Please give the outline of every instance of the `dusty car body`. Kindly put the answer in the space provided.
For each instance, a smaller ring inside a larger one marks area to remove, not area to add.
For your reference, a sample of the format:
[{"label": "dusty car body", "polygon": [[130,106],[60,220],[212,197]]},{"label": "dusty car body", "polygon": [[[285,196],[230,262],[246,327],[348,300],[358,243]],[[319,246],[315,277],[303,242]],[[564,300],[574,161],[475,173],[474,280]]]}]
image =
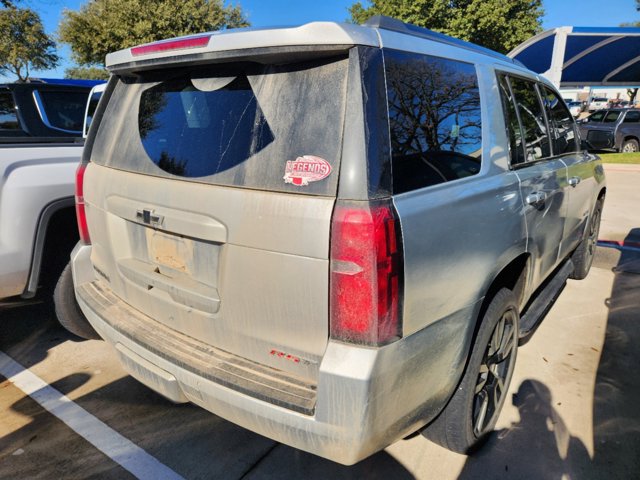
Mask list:
[{"label": "dusty car body", "polygon": [[[85,231],[71,257],[77,299],[90,324],[116,351],[128,373],[175,402],[193,402],[231,421],[276,440],[345,464],[352,464],[428,424],[427,435],[454,450],[465,451],[493,429],[513,370],[518,340],[529,336],[568,276],[585,276],[591,261],[606,184],[598,158],[580,151],[575,123],[552,85],[501,54],[380,16],[364,26],[315,22],[300,27],[205,34],[136,47],[107,56],[107,66],[113,74],[94,119],[78,178],[78,207]],[[458,429],[465,440],[451,442],[438,433],[443,427]]]}]

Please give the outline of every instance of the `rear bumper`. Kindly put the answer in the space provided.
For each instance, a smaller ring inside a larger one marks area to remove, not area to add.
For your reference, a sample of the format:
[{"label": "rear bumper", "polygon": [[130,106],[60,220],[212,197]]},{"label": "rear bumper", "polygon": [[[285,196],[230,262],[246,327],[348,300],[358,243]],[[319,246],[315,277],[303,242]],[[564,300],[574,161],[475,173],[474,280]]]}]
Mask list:
[{"label": "rear bumper", "polygon": [[[296,395],[309,395],[306,400],[311,408],[304,411],[267,397],[259,398],[251,388],[241,388],[251,375],[228,382],[215,373],[220,365],[207,361],[199,368],[193,368],[202,352],[198,346],[178,352],[173,348],[169,337],[162,338],[161,331],[153,338],[140,333],[139,326],[128,328],[136,320],[153,326],[154,321],[148,317],[135,320],[131,315],[131,308],[108,291],[108,286],[95,277],[90,260],[91,246],[78,245],[72,254],[74,281],[79,305],[91,324],[102,337],[114,346],[121,362],[127,371],[141,382],[175,402],[190,401],[234,423],[278,441],[346,465],[354,464],[424,425],[435,416],[446,402],[461,375],[467,344],[466,333],[471,311],[439,322],[400,341],[382,348],[361,348],[330,341],[321,365],[317,385],[297,385]],[[135,316],[146,317],[138,311]]]}]

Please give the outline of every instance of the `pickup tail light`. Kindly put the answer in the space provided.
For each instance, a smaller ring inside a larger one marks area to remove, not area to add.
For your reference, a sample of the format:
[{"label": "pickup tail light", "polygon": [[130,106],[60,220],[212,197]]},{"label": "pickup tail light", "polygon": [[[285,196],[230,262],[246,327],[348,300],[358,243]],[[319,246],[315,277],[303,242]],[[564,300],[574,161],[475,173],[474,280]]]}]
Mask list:
[{"label": "pickup tail light", "polygon": [[400,338],[402,323],[401,317],[403,264],[401,246],[400,225],[392,203],[388,201],[383,203],[363,202],[339,202],[334,209],[331,234],[330,283],[330,334],[332,339],[353,343],[377,346],[387,344]]},{"label": "pickup tail light", "polygon": [[136,56],[153,53],[157,53],[169,51],[180,50],[203,47],[208,45],[211,35],[205,35],[203,36],[199,36],[179,39],[155,42],[131,48],[131,55]]},{"label": "pickup tail light", "polygon": [[81,163],[78,167],[76,171],[75,196],[76,212],[80,241],[86,244],[91,244],[91,242],[88,229],[83,191],[84,176],[87,165],[86,163]]}]

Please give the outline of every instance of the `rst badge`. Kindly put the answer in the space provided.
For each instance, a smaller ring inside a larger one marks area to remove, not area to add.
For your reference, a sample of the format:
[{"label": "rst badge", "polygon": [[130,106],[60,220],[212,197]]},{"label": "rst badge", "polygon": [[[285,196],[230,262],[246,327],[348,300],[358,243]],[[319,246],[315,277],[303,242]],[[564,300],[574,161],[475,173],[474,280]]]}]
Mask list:
[{"label": "rst badge", "polygon": [[332,170],[331,166],[327,161],[322,158],[310,155],[306,155],[297,158],[295,161],[287,161],[284,178],[285,183],[289,183],[298,186],[305,186],[312,182],[322,180],[329,176]]}]

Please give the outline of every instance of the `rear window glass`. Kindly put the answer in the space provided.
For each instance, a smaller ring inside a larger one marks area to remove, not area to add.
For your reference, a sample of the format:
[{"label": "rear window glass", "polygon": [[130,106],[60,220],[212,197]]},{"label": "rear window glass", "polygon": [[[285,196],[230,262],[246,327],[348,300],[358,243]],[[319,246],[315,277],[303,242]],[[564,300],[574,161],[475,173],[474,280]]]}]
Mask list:
[{"label": "rear window glass", "polygon": [[625,123],[636,123],[640,122],[640,111],[628,111],[623,121]]},{"label": "rear window glass", "polygon": [[19,130],[20,126],[17,115],[13,98],[11,92],[0,92],[0,129],[5,130]]},{"label": "rear window glass", "polygon": [[549,120],[552,133],[553,155],[576,152],[578,146],[576,141],[575,124],[572,116],[565,105],[555,93],[545,86],[541,86],[544,102],[547,109],[547,115]]},{"label": "rear window glass", "polygon": [[83,126],[85,110],[88,97],[88,93],[80,91],[34,91],[34,93],[43,122],[49,127],[52,128],[73,133],[81,133]]},{"label": "rear window glass", "polygon": [[111,97],[97,135],[91,158],[94,162],[108,166],[146,174],[223,185],[327,195],[336,193],[345,101],[348,59],[340,58],[276,66],[242,63],[153,72],[136,79],[120,79]]},{"label": "rear window glass", "polygon": [[385,52],[385,65],[387,81],[390,135],[392,150],[392,169],[394,193],[400,193],[466,177],[479,173],[481,164],[481,115],[480,98],[475,65],[431,56],[389,50]]}]

